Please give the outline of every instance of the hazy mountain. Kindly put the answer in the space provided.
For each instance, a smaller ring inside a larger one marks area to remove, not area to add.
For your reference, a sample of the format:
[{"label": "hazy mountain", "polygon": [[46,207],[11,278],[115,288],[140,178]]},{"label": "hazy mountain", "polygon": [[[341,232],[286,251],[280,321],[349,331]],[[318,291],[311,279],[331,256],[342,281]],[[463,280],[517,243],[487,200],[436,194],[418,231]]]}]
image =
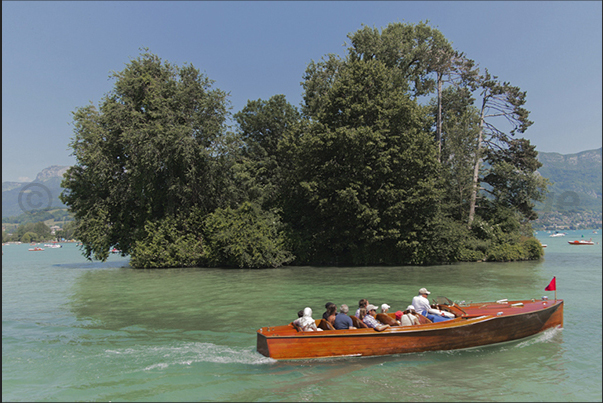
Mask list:
[{"label": "hazy mountain", "polygon": [[593,210],[601,213],[602,209],[602,148],[594,150],[585,151],[575,154],[565,154],[539,152],[538,159],[543,165],[538,171],[542,176],[549,179],[552,183],[548,197],[544,204],[538,204],[537,211],[578,211]]},{"label": "hazy mountain", "polygon": [[43,170],[39,173],[34,181],[25,183],[17,182],[2,182],[2,217],[17,216],[27,211],[34,209],[42,209],[48,207],[66,208],[57,197],[63,191],[60,185],[63,175],[69,167],[54,165]]}]

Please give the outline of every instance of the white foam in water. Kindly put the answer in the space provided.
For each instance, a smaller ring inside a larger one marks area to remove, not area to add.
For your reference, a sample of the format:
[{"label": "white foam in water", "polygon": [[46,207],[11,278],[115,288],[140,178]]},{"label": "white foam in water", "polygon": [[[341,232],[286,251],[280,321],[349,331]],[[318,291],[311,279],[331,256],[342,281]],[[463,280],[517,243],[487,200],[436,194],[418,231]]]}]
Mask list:
[{"label": "white foam in water", "polygon": [[164,369],[168,367],[169,365],[170,364],[162,363],[157,363],[159,364],[154,364],[143,369],[145,370],[145,371],[154,369],[158,368],[160,369]]},{"label": "white foam in water", "polygon": [[198,355],[195,362],[231,363],[249,364],[251,365],[271,363],[276,362],[276,360],[260,355],[255,349],[254,347],[244,348],[233,348],[224,346],[216,345],[212,343],[192,343],[193,349]]},{"label": "white foam in water", "polygon": [[277,362],[276,360],[263,356],[256,351],[255,347],[239,348],[228,347],[211,343],[196,342],[194,343],[186,343],[180,346],[166,346],[158,347],[142,346],[138,349],[128,348],[123,350],[113,349],[104,350],[106,354],[115,355],[135,355],[141,360],[146,361],[153,360],[160,357],[161,362],[157,362],[144,367],[144,371],[165,369],[172,365],[185,365],[189,366],[195,363],[202,362],[206,362],[222,364],[244,364],[248,365],[269,364]]},{"label": "white foam in water", "polygon": [[548,329],[541,333],[527,340],[521,342],[516,345],[516,347],[521,348],[529,346],[538,343],[547,342],[551,340],[558,334],[562,331],[562,328],[554,328]]}]

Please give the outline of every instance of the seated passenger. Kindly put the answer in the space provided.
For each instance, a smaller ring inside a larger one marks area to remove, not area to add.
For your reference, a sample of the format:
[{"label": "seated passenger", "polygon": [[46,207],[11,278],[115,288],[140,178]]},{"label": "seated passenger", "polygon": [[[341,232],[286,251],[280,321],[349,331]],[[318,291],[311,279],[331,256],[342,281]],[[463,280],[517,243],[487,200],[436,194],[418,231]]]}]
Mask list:
[{"label": "seated passenger", "polygon": [[346,304],[342,304],[340,308],[340,312],[336,316],[333,325],[336,330],[349,329],[357,329],[353,325],[353,320],[346,314],[350,311]]},{"label": "seated passenger", "polygon": [[356,317],[361,321],[363,321],[364,317],[367,315],[367,311],[366,307],[361,307],[363,308],[359,308],[357,312],[357,316]]},{"label": "seated passenger", "polygon": [[322,329],[317,328],[315,321],[312,317],[312,308],[306,307],[303,311],[303,316],[297,319],[293,322],[294,326],[298,326],[301,331],[322,331]]},{"label": "seated passenger", "polygon": [[381,305],[381,313],[387,313],[390,307],[388,304],[385,303]]},{"label": "seated passenger", "polygon": [[427,297],[430,293],[426,288],[421,288],[417,296],[413,297],[412,304],[416,309],[416,311],[429,319],[433,322],[439,322],[448,320],[454,318],[453,314],[435,309],[430,306],[429,301]]},{"label": "seated passenger", "polygon": [[390,327],[390,325],[387,325],[380,322],[374,317],[376,315],[377,307],[371,304],[366,307],[367,313],[365,317],[364,315],[363,321],[367,326],[373,328],[378,331],[382,331]]},{"label": "seated passenger", "polygon": [[398,326],[401,326],[401,318],[403,314],[403,311],[396,311],[395,314],[395,319],[397,323]]},{"label": "seated passenger", "polygon": [[333,327],[335,319],[337,315],[337,308],[335,304],[330,303],[327,308],[327,310],[323,315],[323,319],[327,320]]},{"label": "seated passenger", "polygon": [[361,299],[359,302],[359,306],[355,314],[355,316],[362,320],[362,318],[360,318],[360,311],[362,308],[366,308],[368,304],[369,303],[367,299]]},{"label": "seated passenger", "polygon": [[323,313],[322,318],[326,320],[328,320],[328,316],[330,316],[329,309],[329,308],[333,306],[337,307],[336,306],[335,304],[331,302],[327,302],[325,305],[325,307],[326,311]]},{"label": "seated passenger", "polygon": [[396,312],[396,318],[399,322],[401,326],[406,326],[419,325],[420,323],[418,318],[416,315],[415,307],[410,304],[404,312],[400,311]]}]

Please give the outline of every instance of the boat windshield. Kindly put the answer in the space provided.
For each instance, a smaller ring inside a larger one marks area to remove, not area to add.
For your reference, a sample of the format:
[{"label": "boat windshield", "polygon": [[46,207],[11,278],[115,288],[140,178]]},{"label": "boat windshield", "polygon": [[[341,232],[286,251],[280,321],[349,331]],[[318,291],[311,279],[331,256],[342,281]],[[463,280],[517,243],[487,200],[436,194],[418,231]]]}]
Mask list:
[{"label": "boat windshield", "polygon": [[441,296],[437,296],[435,300],[435,304],[440,305],[449,305],[449,306],[453,305],[453,301],[452,301],[446,297]]}]

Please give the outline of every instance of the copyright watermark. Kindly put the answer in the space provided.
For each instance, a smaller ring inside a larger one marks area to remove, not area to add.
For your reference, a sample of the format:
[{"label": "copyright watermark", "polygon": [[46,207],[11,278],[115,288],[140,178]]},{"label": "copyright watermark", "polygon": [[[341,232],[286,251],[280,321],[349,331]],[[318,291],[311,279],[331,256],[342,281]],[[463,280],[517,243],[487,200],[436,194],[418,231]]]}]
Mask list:
[{"label": "copyright watermark", "polygon": [[22,212],[27,213],[36,210],[50,208],[52,203],[52,195],[49,189],[45,186],[39,183],[32,182],[22,188],[18,197],[18,203]]}]

